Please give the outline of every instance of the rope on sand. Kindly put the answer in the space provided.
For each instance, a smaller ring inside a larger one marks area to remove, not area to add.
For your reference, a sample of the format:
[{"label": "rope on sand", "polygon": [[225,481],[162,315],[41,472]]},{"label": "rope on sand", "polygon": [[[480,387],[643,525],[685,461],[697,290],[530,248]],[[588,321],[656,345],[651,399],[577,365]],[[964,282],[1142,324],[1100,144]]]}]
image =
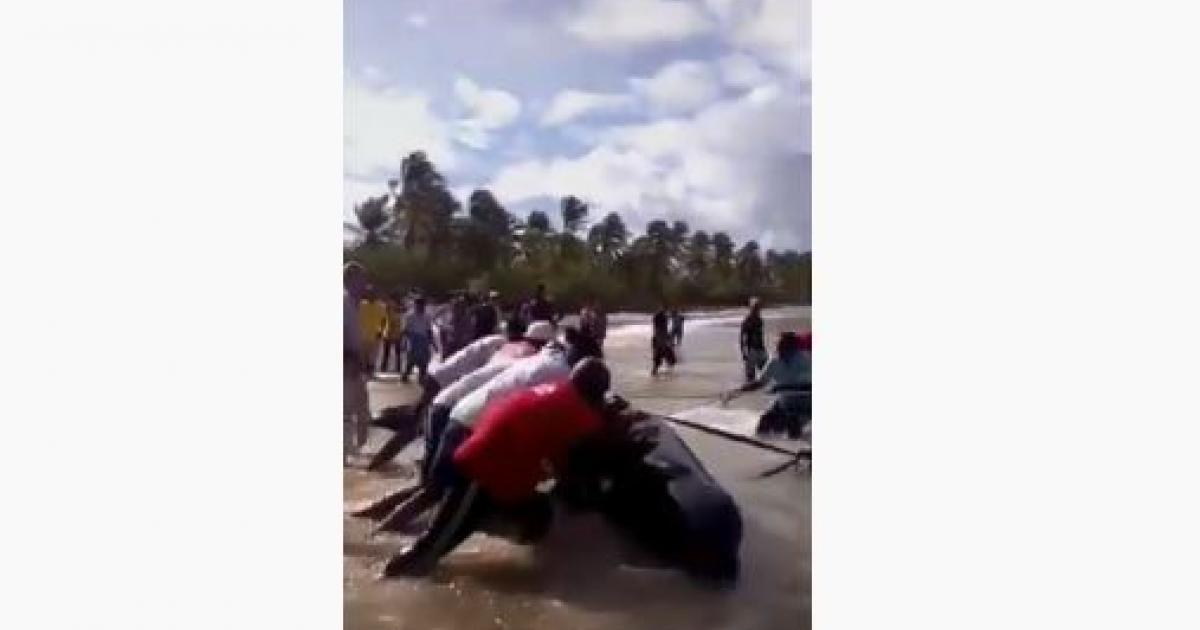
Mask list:
[{"label": "rope on sand", "polygon": [[696,422],[663,414],[650,414],[657,418],[730,440],[788,456],[797,461],[803,458],[811,458],[811,447],[802,448],[797,451],[792,451],[749,436],[734,433]]}]

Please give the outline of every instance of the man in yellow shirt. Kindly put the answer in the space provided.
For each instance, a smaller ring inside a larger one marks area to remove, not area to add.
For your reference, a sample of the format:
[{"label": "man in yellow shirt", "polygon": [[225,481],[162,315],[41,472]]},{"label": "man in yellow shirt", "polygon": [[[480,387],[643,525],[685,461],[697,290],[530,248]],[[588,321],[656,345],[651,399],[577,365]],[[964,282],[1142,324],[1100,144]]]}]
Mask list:
[{"label": "man in yellow shirt", "polygon": [[388,313],[387,304],[373,287],[369,287],[359,309],[359,323],[364,357],[374,367],[381,341],[387,325]]},{"label": "man in yellow shirt", "polygon": [[389,357],[394,353],[395,357],[396,372],[402,371],[404,363],[403,349],[404,343],[404,307],[402,301],[398,299],[387,300],[388,312],[382,343],[382,354],[378,370],[380,372],[388,372]]}]

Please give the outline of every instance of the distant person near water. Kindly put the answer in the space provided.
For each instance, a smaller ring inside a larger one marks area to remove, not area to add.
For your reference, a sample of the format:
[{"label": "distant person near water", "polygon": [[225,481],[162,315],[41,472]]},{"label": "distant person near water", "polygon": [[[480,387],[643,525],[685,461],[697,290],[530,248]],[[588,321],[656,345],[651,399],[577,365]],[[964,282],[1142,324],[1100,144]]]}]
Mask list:
[{"label": "distant person near water", "polygon": [[669,317],[665,306],[652,316],[652,337],[651,341],[652,359],[651,375],[655,377],[664,361],[669,367],[673,368],[677,361],[669,328]]},{"label": "distant person near water", "polygon": [[595,299],[588,301],[580,312],[579,318],[580,322],[580,331],[593,339],[602,347],[607,331],[607,315],[599,306]]},{"label": "distant person near water", "polygon": [[671,313],[671,337],[674,345],[678,347],[682,345],[684,330],[684,316],[678,308],[674,308]]},{"label": "distant person near water", "polygon": [[343,268],[343,424],[343,464],[347,463],[348,458],[359,451],[367,438],[371,421],[366,380],[374,367],[365,352],[360,320],[361,301],[366,294],[367,284],[366,272],[359,263],[349,262]]},{"label": "distant person near water", "polygon": [[406,364],[401,377],[401,382],[408,382],[409,376],[414,366],[418,372],[418,382],[424,381],[428,371],[428,366],[432,357],[432,352],[438,347],[434,337],[433,321],[426,309],[426,299],[418,296],[414,301],[413,310],[404,316],[404,334],[407,350]]},{"label": "distant person near water", "polygon": [[768,358],[763,337],[764,331],[764,324],[761,315],[761,303],[756,297],[750,300],[750,311],[742,322],[739,337],[739,343],[744,364],[745,379],[747,383],[754,381],[759,371],[764,367]]}]

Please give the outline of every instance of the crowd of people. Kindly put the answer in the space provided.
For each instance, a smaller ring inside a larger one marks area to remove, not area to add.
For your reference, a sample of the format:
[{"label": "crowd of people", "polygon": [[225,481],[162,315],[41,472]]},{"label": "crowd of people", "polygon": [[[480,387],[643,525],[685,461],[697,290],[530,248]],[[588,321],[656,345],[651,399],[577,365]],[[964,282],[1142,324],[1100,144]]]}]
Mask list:
[{"label": "crowd of people", "polygon": [[[380,521],[376,531],[401,531],[428,513],[430,523],[411,546],[387,561],[384,576],[423,575],[474,531],[497,533],[528,544],[542,537],[551,525],[553,495],[572,505],[601,509],[696,576],[724,581],[736,579],[741,523],[736,507],[672,430],[611,393],[612,376],[602,357],[608,317],[596,302],[588,302],[579,312],[578,326],[563,326],[562,314],[540,284],[529,298],[507,309],[494,290],[481,297],[464,291],[434,311],[417,291],[391,300],[372,288],[362,266],[349,262],[344,269],[344,460],[362,451],[372,425],[392,431],[387,443],[372,457],[367,469],[380,469],[419,436],[425,441],[417,484],[392,492],[354,513]],[[746,384],[721,396],[722,401],[770,385],[777,397],[759,422],[759,434],[800,437],[809,417],[811,337],[790,332],[781,335],[773,358],[766,355],[760,303],[754,301],[739,336]],[[415,405],[388,410],[372,419],[367,402],[366,382],[392,360],[406,383],[415,366],[421,395]],[[652,315],[652,374],[676,364],[683,339],[683,314],[665,307]],[[663,473],[662,458],[674,463]],[[430,366],[435,351],[442,359]],[[556,493],[544,491],[549,481]],[[630,514],[659,516],[630,518]]]}]

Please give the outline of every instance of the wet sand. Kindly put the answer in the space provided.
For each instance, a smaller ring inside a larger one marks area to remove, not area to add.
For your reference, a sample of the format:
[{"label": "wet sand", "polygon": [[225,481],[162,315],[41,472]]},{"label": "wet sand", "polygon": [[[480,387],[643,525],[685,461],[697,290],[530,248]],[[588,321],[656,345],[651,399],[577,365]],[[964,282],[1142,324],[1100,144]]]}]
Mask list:
[{"label": "wet sand", "polygon": [[[368,541],[369,520],[344,517],[344,627],[354,630],[384,629],[465,630],[508,628],[527,630],[630,630],[710,628],[740,630],[810,628],[810,487],[808,475],[791,469],[766,480],[752,477],[783,461],[783,457],[685,428],[678,429],[712,474],[732,493],[742,512],[745,530],[742,548],[742,579],[728,592],[706,589],[671,569],[637,567],[645,559],[595,515],[560,515],[549,538],[535,547],[522,547],[478,533],[445,558],[430,578],[380,580],[376,577],[383,561],[409,541],[399,534]],[[679,364],[672,372],[652,378],[649,373],[649,327],[638,324],[613,328],[606,344],[606,358],[614,372],[615,390],[641,408],[748,433],[767,402],[765,395],[749,394],[724,409],[712,402],[716,394],[740,381],[740,362],[737,353],[737,315],[716,313],[688,321]],[[348,503],[370,498],[413,478],[411,461],[421,453],[416,443],[398,458],[395,469],[381,474],[346,468],[343,492]],[[373,410],[413,400],[417,388],[382,379],[371,384]],[[769,344],[779,329],[809,329],[808,309],[785,309],[766,313]],[[380,431],[367,451],[375,450],[383,436]],[[796,443],[780,440],[782,446],[795,447]]]}]

